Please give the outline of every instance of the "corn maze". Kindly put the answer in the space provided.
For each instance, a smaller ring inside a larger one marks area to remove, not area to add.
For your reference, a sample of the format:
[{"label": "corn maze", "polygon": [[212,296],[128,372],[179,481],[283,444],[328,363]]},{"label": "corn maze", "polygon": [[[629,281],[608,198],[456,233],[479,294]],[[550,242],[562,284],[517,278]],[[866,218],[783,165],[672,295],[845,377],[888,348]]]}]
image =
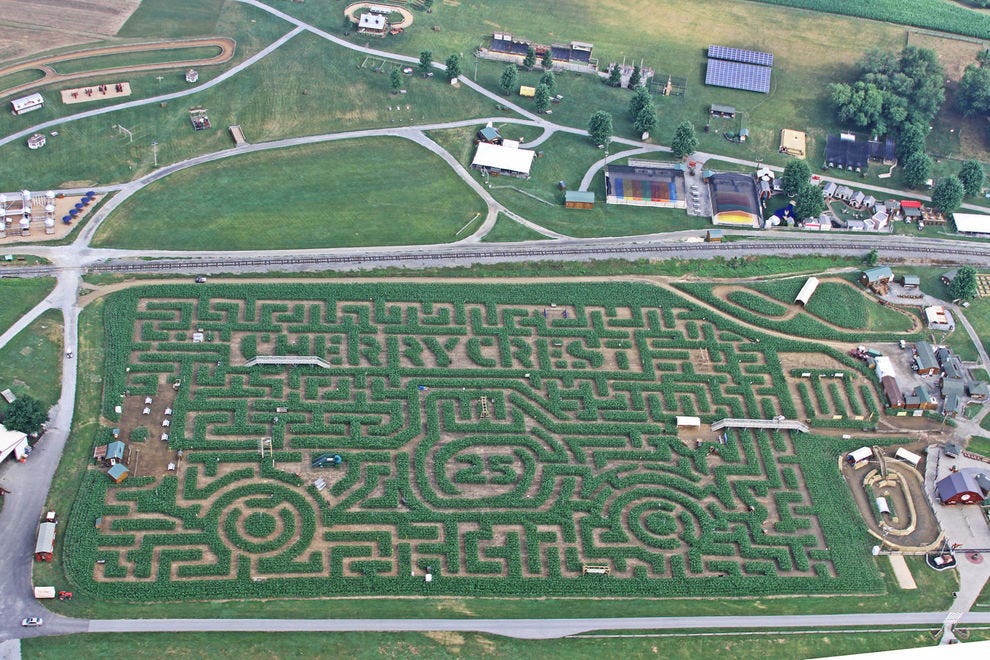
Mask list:
[{"label": "corn maze", "polygon": [[[715,434],[706,424],[722,418],[797,417],[789,355],[824,353],[853,373],[860,365],[826,346],[769,336],[703,309],[670,291],[644,284],[471,285],[387,284],[139,287],[111,295],[105,309],[104,431],[93,442],[105,443],[116,425],[142,456],[129,479],[114,485],[98,467],[89,469],[69,522],[64,554],[67,570],[79,587],[103,598],[143,599],[352,595],[624,595],[651,596],[861,592],[881,589],[862,523],[843,514],[854,506],[836,467],[839,440],[743,428]],[[172,411],[165,441],[154,410],[132,418],[130,410],[164,398]],[[678,430],[676,415],[700,416],[706,427]],[[837,401],[872,397],[870,390],[830,391]]]}]

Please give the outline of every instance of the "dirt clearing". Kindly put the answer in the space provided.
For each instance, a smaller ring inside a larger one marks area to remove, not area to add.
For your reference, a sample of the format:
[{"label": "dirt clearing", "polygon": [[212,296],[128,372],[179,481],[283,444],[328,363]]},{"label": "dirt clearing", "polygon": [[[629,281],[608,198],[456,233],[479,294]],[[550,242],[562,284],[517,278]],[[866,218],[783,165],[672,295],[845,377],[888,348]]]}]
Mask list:
[{"label": "dirt clearing", "polygon": [[0,43],[0,61],[14,59],[58,48],[104,40],[115,35],[139,5],[141,0],[0,0],[0,16],[4,17],[5,27],[4,38]]}]

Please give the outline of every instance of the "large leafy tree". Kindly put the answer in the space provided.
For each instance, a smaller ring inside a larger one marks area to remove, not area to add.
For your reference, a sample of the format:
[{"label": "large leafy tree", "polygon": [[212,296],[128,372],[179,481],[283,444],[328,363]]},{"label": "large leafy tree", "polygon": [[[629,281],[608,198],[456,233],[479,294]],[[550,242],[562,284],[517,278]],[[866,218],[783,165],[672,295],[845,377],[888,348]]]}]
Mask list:
[{"label": "large leafy tree", "polygon": [[970,63],[966,68],[960,81],[957,97],[957,104],[964,114],[968,116],[981,114],[985,115],[990,114],[990,69]]},{"label": "large leafy tree", "polygon": [[651,102],[641,109],[634,123],[634,130],[640,135],[646,133],[652,134],[656,131],[659,121],[655,106]]},{"label": "large leafy tree", "polygon": [[962,203],[965,193],[964,186],[957,176],[950,176],[938,180],[935,184],[932,190],[931,197],[933,206],[944,213],[952,213],[959,209]]},{"label": "large leafy tree", "polygon": [[897,142],[897,156],[903,162],[912,154],[916,152],[920,152],[925,150],[925,143],[928,131],[925,127],[913,123],[907,124],[901,129]]},{"label": "large leafy tree", "polygon": [[528,49],[523,61],[523,66],[527,69],[532,69],[536,62],[536,54],[534,49],[530,46]]},{"label": "large leafy tree", "polygon": [[794,203],[795,213],[796,217],[800,220],[816,217],[826,209],[822,188],[806,182],[797,192]]},{"label": "large leafy tree", "polygon": [[628,87],[634,89],[639,87],[642,83],[642,73],[639,65],[635,65],[629,79]]},{"label": "large leafy tree", "polygon": [[899,53],[877,49],[869,50],[858,64],[860,74],[855,82],[833,84],[830,88],[830,97],[840,120],[877,134],[898,133],[908,124],[929,125],[945,100],[945,72],[933,50],[908,46]]},{"label": "large leafy tree", "polygon": [[811,171],[810,167],[804,159],[796,159],[788,162],[784,169],[781,179],[782,188],[785,194],[793,198],[804,186],[809,184],[811,175]]},{"label": "large leafy tree", "polygon": [[933,164],[932,160],[928,155],[923,152],[915,152],[909,156],[903,165],[903,175],[904,181],[910,188],[916,188],[924,185],[929,178]]},{"label": "large leafy tree", "polygon": [[979,161],[973,160],[968,160],[963,165],[959,172],[958,177],[963,185],[966,196],[974,196],[980,193],[983,187],[985,180],[985,173],[982,165]]},{"label": "large leafy tree", "polygon": [[556,80],[554,72],[547,69],[540,78],[539,85],[545,85],[550,91],[552,93],[556,90]]},{"label": "large leafy tree", "polygon": [[611,67],[607,81],[607,84],[612,87],[621,87],[621,71],[620,67],[616,64]]},{"label": "large leafy tree", "polygon": [[402,85],[402,76],[400,70],[397,68],[393,68],[390,74],[390,79],[393,90],[399,90]]},{"label": "large leafy tree", "polygon": [[459,76],[462,72],[461,65],[461,61],[459,55],[455,54],[451,54],[447,59],[445,63],[446,65],[446,74],[449,80],[453,80]]},{"label": "large leafy tree", "polygon": [[588,133],[595,145],[607,145],[611,138],[613,130],[612,114],[600,110],[591,115],[589,122]]},{"label": "large leafy tree", "polygon": [[550,102],[551,97],[550,90],[545,84],[539,84],[536,89],[534,98],[535,106],[537,111],[542,113],[549,109],[551,101]]},{"label": "large leafy tree", "polygon": [[3,423],[8,429],[20,431],[29,434],[41,432],[41,425],[48,420],[48,412],[40,401],[30,396],[25,395],[17,398],[8,408],[3,418]]},{"label": "large leafy tree", "polygon": [[693,125],[690,121],[685,120],[677,126],[674,137],[671,144],[672,151],[675,156],[679,158],[683,158],[694,152],[697,148],[699,142]]},{"label": "large leafy tree", "polygon": [[421,74],[425,76],[427,74],[432,70],[432,52],[428,50],[423,50],[420,54],[418,69]]},{"label": "large leafy tree", "polygon": [[510,63],[504,69],[499,81],[499,87],[503,94],[508,94],[514,91],[518,84],[518,71],[516,66],[514,63]]},{"label": "large leafy tree", "polygon": [[652,98],[649,90],[644,87],[637,87],[634,91],[632,98],[630,100],[628,107],[629,116],[635,120],[643,108],[652,103]]},{"label": "large leafy tree", "polygon": [[542,68],[548,70],[552,69],[553,65],[552,51],[548,49],[545,52],[542,58],[541,63]]},{"label": "large leafy tree", "polygon": [[953,300],[973,298],[977,296],[977,274],[975,268],[971,266],[962,266],[958,271],[956,275],[948,286],[948,291],[950,296]]}]

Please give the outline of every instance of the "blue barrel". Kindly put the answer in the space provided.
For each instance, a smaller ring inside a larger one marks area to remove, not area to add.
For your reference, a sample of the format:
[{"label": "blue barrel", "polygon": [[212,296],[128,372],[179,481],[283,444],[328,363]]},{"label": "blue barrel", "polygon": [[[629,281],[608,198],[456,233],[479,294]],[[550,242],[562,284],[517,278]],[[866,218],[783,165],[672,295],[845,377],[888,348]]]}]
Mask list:
[{"label": "blue barrel", "polygon": [[68,215],[64,216],[63,215],[62,222],[67,225],[71,224],[72,218],[72,216]]},{"label": "blue barrel", "polygon": [[91,198],[95,197],[96,194],[95,191],[88,191],[85,196],[89,196]]},{"label": "blue barrel", "polygon": [[79,211],[76,209],[70,209],[69,212],[69,216],[74,217],[79,214]]}]

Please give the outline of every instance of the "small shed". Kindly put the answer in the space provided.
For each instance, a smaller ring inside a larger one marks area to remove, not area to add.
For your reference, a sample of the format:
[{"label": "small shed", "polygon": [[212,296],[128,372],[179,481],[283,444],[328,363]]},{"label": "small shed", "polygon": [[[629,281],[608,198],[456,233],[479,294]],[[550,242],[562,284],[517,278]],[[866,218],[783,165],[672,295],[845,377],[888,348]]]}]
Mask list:
[{"label": "small shed", "polygon": [[495,144],[502,144],[502,136],[497,128],[491,126],[487,126],[478,131],[476,137],[478,141]]},{"label": "small shed", "polygon": [[948,271],[942,274],[940,278],[943,284],[948,285],[952,283],[952,282],[958,274],[959,269],[957,268]]},{"label": "small shed", "polygon": [[905,407],[906,403],[903,395],[894,377],[885,375],[881,381],[881,386],[886,400],[887,400],[889,407],[897,409]]},{"label": "small shed", "polygon": [[969,383],[967,387],[969,392],[969,395],[972,399],[980,401],[986,400],[990,395],[990,387],[985,381],[974,381]]},{"label": "small shed", "polygon": [[595,197],[594,192],[588,191],[575,191],[567,190],[565,193],[565,207],[572,209],[594,209]]},{"label": "small shed", "polygon": [[52,561],[53,557],[56,532],[56,522],[41,522],[39,527],[36,545],[34,553],[36,561]]},{"label": "small shed", "polygon": [[129,474],[128,468],[122,463],[117,463],[108,470],[107,475],[113,482],[118,484],[124,481]]},{"label": "small shed", "polygon": [[943,505],[970,504],[981,504],[986,496],[976,479],[977,468],[964,468],[956,472],[950,474],[935,484],[938,496]]},{"label": "small shed", "polygon": [[801,304],[802,306],[806,306],[819,285],[819,280],[815,277],[811,276],[805,283],[797,295],[794,302],[796,304]]},{"label": "small shed", "polygon": [[523,97],[531,98],[535,97],[536,88],[532,86],[521,86],[519,90],[519,95]]},{"label": "small shed", "polygon": [[916,275],[904,275],[902,279],[903,285],[906,288],[918,288],[920,285],[920,277]]},{"label": "small shed", "polygon": [[734,106],[715,104],[710,105],[710,114],[715,117],[726,118],[735,118],[736,114],[736,110]]},{"label": "small shed", "polygon": [[708,229],[706,233],[706,242],[723,242],[724,238],[724,234],[723,230],[717,229]]},{"label": "small shed", "polygon": [[856,465],[863,463],[871,458],[873,454],[871,448],[864,446],[847,454],[846,458],[847,464]]},{"label": "small shed", "polygon": [[699,417],[695,416],[676,416],[676,424],[678,428],[682,428],[697,429],[701,427],[701,421]]},{"label": "small shed", "polygon": [[943,449],[944,455],[949,458],[956,458],[962,453],[962,449],[960,445],[950,442],[945,445]]},{"label": "small shed", "polygon": [[883,282],[890,282],[893,278],[892,270],[888,267],[884,266],[882,267],[875,267],[863,271],[860,277],[861,282],[868,285],[872,285]]}]

